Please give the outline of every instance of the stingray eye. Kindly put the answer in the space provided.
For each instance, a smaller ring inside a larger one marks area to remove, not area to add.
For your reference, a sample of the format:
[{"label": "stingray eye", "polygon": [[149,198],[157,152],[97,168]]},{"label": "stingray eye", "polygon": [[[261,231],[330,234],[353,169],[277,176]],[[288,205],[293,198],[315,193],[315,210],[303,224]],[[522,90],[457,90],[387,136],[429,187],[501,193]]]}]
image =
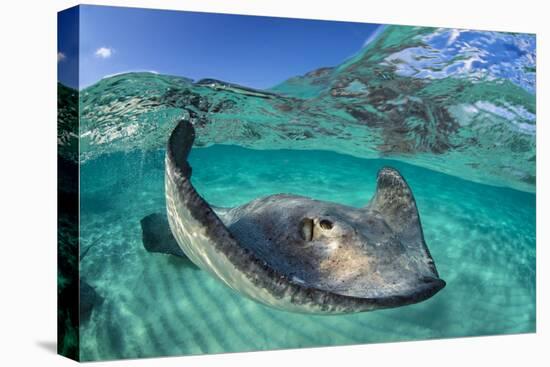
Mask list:
[{"label": "stingray eye", "polygon": [[329,230],[333,228],[333,225],[331,221],[324,219],[322,220],[321,220],[319,224],[322,229]]},{"label": "stingray eye", "polygon": [[309,218],[304,218],[301,222],[301,234],[302,238],[306,241],[311,241],[313,236],[313,220]]}]

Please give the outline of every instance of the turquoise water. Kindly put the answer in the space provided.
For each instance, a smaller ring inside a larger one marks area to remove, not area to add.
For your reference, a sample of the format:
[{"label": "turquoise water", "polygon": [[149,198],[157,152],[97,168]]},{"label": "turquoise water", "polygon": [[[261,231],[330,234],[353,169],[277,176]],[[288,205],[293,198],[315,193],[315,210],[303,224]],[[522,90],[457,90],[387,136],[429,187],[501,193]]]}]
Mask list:
[{"label": "turquoise water", "polygon": [[168,255],[148,253],[142,246],[140,219],[146,215],[164,210],[164,150],[107,154],[81,165],[81,250],[92,246],[80,263],[81,273],[105,300],[80,328],[81,359],[92,360],[260,350],[512,333],[535,332],[535,194],[480,184],[397,161],[361,159],[328,151],[276,150],[253,150],[235,146],[215,145],[207,148],[194,148],[189,161],[193,167],[193,181],[199,192],[214,206],[235,206],[264,195],[288,192],[355,206],[365,205],[374,192],[376,171],[387,164],[399,169],[410,185],[417,201],[426,240],[446,287],[432,298],[419,304],[394,309],[340,316],[311,316],[275,310],[240,296],[186,260]]},{"label": "turquoise water", "polygon": [[[386,26],[354,56],[338,65],[320,68],[302,76],[293,77],[264,92],[219,81],[194,81],[184,77],[143,73],[129,73],[108,77],[79,92],[58,84],[58,158],[61,168],[60,191],[71,204],[61,213],[59,290],[66,300],[79,289],[73,272],[79,257],[76,233],[77,192],[73,186],[80,166],[80,276],[86,283],[80,283],[81,305],[83,284],[89,284],[100,295],[88,320],[80,317],[80,359],[93,360],[243,351],[531,332],[535,331],[536,43],[535,35],[421,27]],[[238,295],[187,260],[146,251],[142,244],[140,220],[148,214],[165,211],[164,174],[164,149],[170,132],[181,118],[192,121],[198,135],[190,158],[195,188],[214,206],[236,206],[265,195],[287,192],[354,206],[364,206],[374,192],[376,173],[384,164],[396,167],[410,184],[418,205],[425,238],[446,287],[435,296],[419,304],[368,313],[339,316],[311,316],[274,310]],[[60,304],[60,345],[76,355],[78,321],[70,301]]]}]

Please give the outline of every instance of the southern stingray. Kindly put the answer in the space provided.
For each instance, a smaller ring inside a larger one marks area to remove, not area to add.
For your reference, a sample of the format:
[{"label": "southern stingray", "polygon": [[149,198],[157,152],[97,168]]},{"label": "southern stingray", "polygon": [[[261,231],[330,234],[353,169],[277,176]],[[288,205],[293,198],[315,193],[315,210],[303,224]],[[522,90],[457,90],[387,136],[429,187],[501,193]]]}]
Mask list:
[{"label": "southern stingray", "polygon": [[167,215],[155,214],[142,219],[145,247],[150,251],[187,256],[192,262],[236,291],[250,298],[276,308],[296,312],[326,314],[361,312],[416,303],[430,298],[445,286],[445,282],[441,279],[425,242],[416,203],[410,188],[398,171],[387,167],[378,171],[376,192],[366,206],[357,208],[296,195],[280,194],[260,198],[235,208],[219,208],[209,205],[195,189],[191,181],[192,170],[188,162],[188,156],[195,138],[195,129],[189,121],[183,120],[174,129],[168,142],[165,164],[165,187]]}]

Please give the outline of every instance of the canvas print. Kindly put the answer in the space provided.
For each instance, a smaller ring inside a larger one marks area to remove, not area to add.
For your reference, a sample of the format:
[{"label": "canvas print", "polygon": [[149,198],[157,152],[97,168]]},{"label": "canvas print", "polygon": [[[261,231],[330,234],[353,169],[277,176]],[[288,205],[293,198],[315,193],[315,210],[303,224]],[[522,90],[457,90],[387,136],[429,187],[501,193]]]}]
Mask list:
[{"label": "canvas print", "polygon": [[85,5],[64,10],[58,14],[58,353],[82,361],[236,352],[535,332],[536,39],[534,34],[175,11]]}]

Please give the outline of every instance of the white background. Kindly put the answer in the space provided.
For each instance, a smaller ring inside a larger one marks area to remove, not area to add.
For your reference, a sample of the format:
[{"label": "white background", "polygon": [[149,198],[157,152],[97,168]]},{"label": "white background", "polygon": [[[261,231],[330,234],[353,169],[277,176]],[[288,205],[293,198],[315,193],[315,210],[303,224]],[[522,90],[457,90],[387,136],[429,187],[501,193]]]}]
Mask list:
[{"label": "white background", "polygon": [[[56,12],[77,3],[73,1],[50,0],[35,1],[4,1],[0,7],[0,109],[0,163],[0,366],[35,366],[68,365],[74,363],[55,354],[56,324],[56,54]],[[289,365],[372,366],[411,365],[435,366],[494,365],[541,365],[550,361],[550,356],[543,346],[549,349],[548,254],[549,224],[547,220],[550,188],[548,177],[548,109],[547,105],[550,81],[548,80],[550,23],[543,1],[518,0],[506,1],[456,0],[452,1],[388,0],[375,2],[338,0],[327,2],[298,0],[288,1],[231,0],[221,1],[164,1],[158,0],[120,1],[93,1],[98,4],[324,19],[513,31],[537,33],[537,94],[537,302],[537,334],[339,347],[140,360],[98,363],[93,365],[144,366],[174,366],[179,365],[207,366],[236,365],[242,366]]]}]

